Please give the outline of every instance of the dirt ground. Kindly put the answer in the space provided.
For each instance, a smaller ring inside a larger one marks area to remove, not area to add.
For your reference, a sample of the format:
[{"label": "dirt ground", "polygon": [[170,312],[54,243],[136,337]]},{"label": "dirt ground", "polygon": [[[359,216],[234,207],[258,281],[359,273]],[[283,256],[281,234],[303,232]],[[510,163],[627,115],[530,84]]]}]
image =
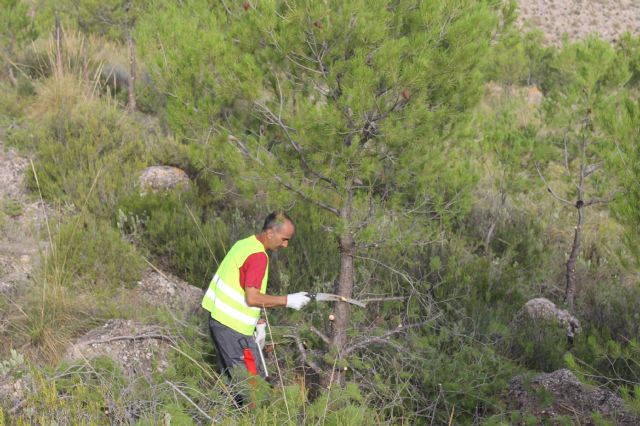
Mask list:
[{"label": "dirt ground", "polygon": [[545,34],[545,39],[548,44],[560,45],[564,33],[573,41],[584,38],[591,33],[596,33],[605,39],[615,43],[624,32],[629,32],[635,35],[640,35],[640,0],[518,0],[519,24],[526,29],[540,28]]}]

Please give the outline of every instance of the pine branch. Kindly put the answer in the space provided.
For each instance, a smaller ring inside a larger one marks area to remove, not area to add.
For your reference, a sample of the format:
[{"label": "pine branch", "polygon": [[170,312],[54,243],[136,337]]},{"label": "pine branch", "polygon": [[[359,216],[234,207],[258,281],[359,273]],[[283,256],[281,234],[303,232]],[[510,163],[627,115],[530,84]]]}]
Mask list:
[{"label": "pine branch", "polygon": [[302,148],[298,142],[292,137],[291,132],[296,130],[295,129],[286,125],[283,120],[281,114],[284,107],[284,96],[281,89],[279,81],[276,76],[276,80],[280,102],[280,112],[277,114],[272,111],[269,107],[262,103],[258,102],[254,103],[263,114],[269,124],[279,127],[284,133],[289,143],[299,156],[303,169],[307,172],[330,184],[334,190],[338,190],[339,186],[336,182],[321,173],[314,170],[310,167],[307,161]]},{"label": "pine branch", "polygon": [[318,200],[312,198],[300,190],[294,187],[290,184],[286,182],[279,176],[275,175],[273,178],[286,188],[291,191],[297,194],[302,198],[307,201],[312,203],[332,213],[337,216],[341,216],[339,210],[329,205]]},{"label": "pine branch", "polygon": [[548,192],[555,198],[560,201],[568,205],[573,205],[575,204],[557,195],[549,185],[541,172],[539,166],[539,165],[536,161],[535,166],[537,171],[539,175],[546,187]]},{"label": "pine branch", "polygon": [[584,207],[588,207],[597,204],[608,204],[612,202],[615,198],[617,195],[618,191],[614,191],[614,193],[610,196],[606,198],[595,198],[588,201],[584,201],[583,205]]},{"label": "pine branch", "polygon": [[331,343],[331,341],[327,335],[322,332],[312,325],[309,327],[310,331],[311,331],[319,337],[328,345],[332,344]]},{"label": "pine branch", "polygon": [[195,408],[204,416],[210,421],[214,423],[214,419],[210,416],[201,408],[188,396],[174,384],[173,383],[169,381],[165,381],[165,383],[169,385],[179,394],[184,398]]},{"label": "pine branch", "polygon": [[[279,175],[273,175],[273,177],[276,181],[287,189],[295,193],[305,200],[318,206],[332,213],[337,216],[339,216],[339,210],[319,200],[314,199],[299,189],[287,182]],[[249,150],[242,141],[233,135],[229,135],[228,140],[235,144],[240,151],[247,157],[257,162],[257,163],[262,166],[266,165],[259,158],[252,156]]]},{"label": "pine branch", "polygon": [[296,343],[296,345],[300,353],[302,359],[304,363],[310,367],[318,374],[322,374],[323,372],[322,368],[314,361],[310,360],[307,354],[307,351],[302,340],[299,335],[298,331],[296,330],[295,334],[287,336],[285,337],[292,337]]},{"label": "pine branch", "polygon": [[405,325],[399,325],[396,329],[390,330],[380,336],[372,336],[364,338],[346,347],[343,352],[343,357],[347,357],[350,353],[359,348],[365,347],[373,343],[382,343],[390,345],[401,351],[405,351],[406,349],[389,340],[391,336],[398,334],[412,328],[416,328],[432,322],[435,318],[432,318],[427,320],[416,323]]},{"label": "pine branch", "polygon": [[407,299],[407,297],[405,296],[391,296],[389,297],[379,297],[373,298],[361,299],[361,302],[367,304],[371,302],[376,302],[397,301],[403,301]]}]

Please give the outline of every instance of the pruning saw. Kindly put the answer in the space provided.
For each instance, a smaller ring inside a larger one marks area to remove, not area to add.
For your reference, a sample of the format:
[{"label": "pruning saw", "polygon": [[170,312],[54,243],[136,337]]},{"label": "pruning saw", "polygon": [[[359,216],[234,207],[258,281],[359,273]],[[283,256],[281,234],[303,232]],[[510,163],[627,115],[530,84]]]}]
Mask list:
[{"label": "pruning saw", "polygon": [[323,293],[309,292],[308,295],[312,300],[320,301],[335,302],[344,302],[364,308],[367,307],[365,303],[360,301],[335,294],[327,293]]}]

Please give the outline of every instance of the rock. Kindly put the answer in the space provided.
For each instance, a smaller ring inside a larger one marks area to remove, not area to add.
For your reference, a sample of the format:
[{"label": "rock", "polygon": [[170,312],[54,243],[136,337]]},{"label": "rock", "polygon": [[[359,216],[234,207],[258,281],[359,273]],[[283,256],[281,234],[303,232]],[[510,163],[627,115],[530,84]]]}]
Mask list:
[{"label": "rock", "polygon": [[167,358],[170,347],[171,337],[165,334],[160,327],[140,324],[130,320],[115,319],[109,321],[103,326],[90,331],[82,337],[65,352],[64,359],[69,361],[88,360],[101,356],[107,356],[120,366],[126,377],[132,379],[142,375],[150,380],[152,371],[155,367],[160,372],[164,371],[168,365]]},{"label": "rock", "polygon": [[522,376],[517,376],[510,381],[507,399],[507,403],[510,410],[525,412],[535,415],[540,420],[547,419],[552,421],[559,416],[568,416],[578,424],[587,425],[593,425],[592,413],[599,413],[612,420],[619,426],[634,426],[640,424],[640,417],[625,408],[624,401],[609,390],[588,386],[581,383],[572,372],[566,369],[562,369],[549,373],[541,374],[535,377],[529,382]]},{"label": "rock", "polygon": [[187,174],[183,170],[176,167],[168,166],[151,166],[143,171],[139,179],[139,185],[141,189],[141,193],[145,194],[148,189],[154,192],[162,190],[168,190],[180,187],[188,187],[190,183],[190,180]]},{"label": "rock", "polygon": [[105,63],[101,70],[101,78],[114,92],[121,91],[126,91],[128,86],[129,76],[129,71],[123,65],[115,63]]},{"label": "rock", "polygon": [[537,321],[555,322],[565,327],[567,331],[567,336],[573,337],[575,333],[580,331],[580,321],[572,315],[566,310],[557,308],[555,304],[546,298],[535,298],[528,301],[518,315],[525,315],[532,320]]},{"label": "rock", "polygon": [[204,295],[204,291],[170,274],[164,272],[160,272],[152,269],[147,269],[143,274],[142,280],[138,282],[134,292],[136,299],[139,299],[140,303],[152,306],[164,306],[176,313],[181,313],[183,317],[188,317],[199,311],[201,301]]}]

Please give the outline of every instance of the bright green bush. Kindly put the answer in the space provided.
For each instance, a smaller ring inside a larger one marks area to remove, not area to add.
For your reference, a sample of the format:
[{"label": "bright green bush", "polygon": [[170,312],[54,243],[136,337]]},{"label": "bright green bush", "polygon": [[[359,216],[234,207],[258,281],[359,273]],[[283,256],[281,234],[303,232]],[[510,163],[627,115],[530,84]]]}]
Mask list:
[{"label": "bright green bush", "polygon": [[554,371],[565,366],[564,357],[570,346],[567,340],[566,329],[559,324],[547,323],[524,318],[520,318],[518,322],[512,324],[510,333],[505,341],[506,354],[511,358],[516,360],[525,367],[532,370],[548,372]]},{"label": "bright green bush", "polygon": [[230,247],[228,224],[213,215],[208,215],[205,209],[197,203],[197,190],[192,188],[191,192],[150,193],[144,196],[134,195],[123,201],[118,207],[120,214],[119,226],[124,233],[132,238],[163,267],[181,277],[194,286],[203,288],[207,286],[224,254]]},{"label": "bright green bush", "polygon": [[[29,5],[18,0],[2,0],[0,3],[0,48],[10,56],[17,49],[26,42],[33,40],[38,35],[33,22],[29,15]],[[0,64],[5,64],[6,57],[3,54],[0,58]]]},{"label": "bright green bush", "polygon": [[498,354],[491,345],[475,342],[459,333],[456,328],[442,328],[439,333],[428,336],[421,340],[412,341],[410,348],[420,354],[421,360],[416,368],[416,376],[407,379],[411,381],[419,379],[422,396],[425,400],[415,408],[416,410],[433,400],[437,403],[432,412],[423,414],[428,418],[433,415],[438,423],[448,423],[448,416],[455,405],[455,423],[470,424],[490,415],[504,412],[504,406],[498,395],[507,387],[507,382],[515,375],[519,373],[521,369]]},{"label": "bright green bush", "polygon": [[32,190],[41,190],[45,199],[64,204],[67,208],[78,211],[83,208],[102,218],[115,218],[115,207],[120,199],[135,191],[137,176],[144,163],[144,132],[114,107],[100,101],[84,103],[75,98],[76,105],[65,106],[67,102],[62,102],[62,109],[55,112],[47,110],[42,122],[32,123],[29,128],[15,131],[9,135],[10,141],[23,149],[36,153],[35,170],[38,182],[33,175],[29,176]]}]

